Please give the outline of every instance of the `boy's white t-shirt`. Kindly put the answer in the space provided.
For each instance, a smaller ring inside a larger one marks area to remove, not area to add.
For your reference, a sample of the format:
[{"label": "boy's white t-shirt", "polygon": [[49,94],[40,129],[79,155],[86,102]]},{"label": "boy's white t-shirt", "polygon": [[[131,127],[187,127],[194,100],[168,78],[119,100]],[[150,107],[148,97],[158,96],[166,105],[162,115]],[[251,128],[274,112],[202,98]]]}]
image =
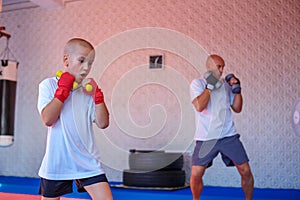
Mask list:
[{"label": "boy's white t-shirt", "polygon": [[[202,141],[206,141],[214,139],[218,139],[235,135],[237,132],[232,119],[231,104],[232,106],[234,96],[229,85],[222,78],[222,86],[219,88],[212,91],[210,95],[210,99],[207,108],[200,112],[198,112],[193,106],[195,113],[195,117],[196,129],[194,137],[194,140]],[[199,78],[192,81],[190,85],[190,89],[191,101],[192,101],[201,94],[206,87],[207,81],[203,78]]]},{"label": "boy's white t-shirt", "polygon": [[[46,150],[39,172],[40,177],[51,180],[65,180],[85,178],[103,174],[105,174],[100,162],[98,150],[94,142],[95,141],[93,129],[94,114],[95,106],[91,97],[82,92],[82,88],[71,91],[69,96],[65,101],[58,119],[51,127],[48,127],[47,143]],[[44,107],[53,99],[57,86],[57,78],[49,78],[41,82],[39,86],[38,109],[41,114]]]}]

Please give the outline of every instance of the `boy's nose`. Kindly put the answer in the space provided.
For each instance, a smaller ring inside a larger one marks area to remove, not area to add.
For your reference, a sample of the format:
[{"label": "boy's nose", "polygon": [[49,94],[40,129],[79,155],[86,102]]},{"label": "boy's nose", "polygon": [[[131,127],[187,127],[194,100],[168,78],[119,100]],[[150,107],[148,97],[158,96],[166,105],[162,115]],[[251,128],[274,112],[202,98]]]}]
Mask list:
[{"label": "boy's nose", "polygon": [[86,62],[82,64],[82,67],[84,70],[88,70],[89,68],[89,66],[87,62]]}]

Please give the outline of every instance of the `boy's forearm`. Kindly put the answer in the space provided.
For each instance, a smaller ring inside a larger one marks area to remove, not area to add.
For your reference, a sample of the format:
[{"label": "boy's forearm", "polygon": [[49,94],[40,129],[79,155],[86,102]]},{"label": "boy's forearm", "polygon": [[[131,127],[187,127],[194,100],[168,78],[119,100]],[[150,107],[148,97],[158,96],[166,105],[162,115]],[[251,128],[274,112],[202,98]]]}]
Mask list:
[{"label": "boy's forearm", "polygon": [[108,127],[109,125],[109,113],[107,108],[105,102],[98,104],[95,105],[95,119],[96,117],[95,121],[98,127],[102,129],[104,129]]},{"label": "boy's forearm", "polygon": [[51,126],[55,123],[59,116],[63,105],[63,103],[59,100],[55,98],[50,102],[50,103],[46,105],[46,107],[42,110],[41,115],[42,120],[45,126]]}]

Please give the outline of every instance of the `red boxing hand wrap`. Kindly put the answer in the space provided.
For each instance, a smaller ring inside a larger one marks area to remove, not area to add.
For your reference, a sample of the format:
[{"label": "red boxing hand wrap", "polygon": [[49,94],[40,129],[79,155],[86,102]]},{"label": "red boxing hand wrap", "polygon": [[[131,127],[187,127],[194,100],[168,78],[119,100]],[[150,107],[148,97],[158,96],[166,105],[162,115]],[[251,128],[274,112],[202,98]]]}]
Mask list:
[{"label": "red boxing hand wrap", "polygon": [[69,73],[68,72],[64,72],[66,73],[63,73],[58,81],[58,87],[54,95],[54,98],[56,98],[62,102],[63,103],[68,98],[70,91],[71,90],[73,86],[73,82],[75,81],[75,77]]},{"label": "red boxing hand wrap", "polygon": [[95,93],[93,97],[94,99],[94,101],[96,105],[99,104],[103,103],[104,101],[104,95],[102,91],[97,86],[95,92]]},{"label": "red boxing hand wrap", "polygon": [[57,89],[54,95],[54,98],[56,98],[62,102],[63,104],[64,102],[67,98],[68,98],[69,94],[70,91],[68,91],[62,88],[57,88]]},{"label": "red boxing hand wrap", "polygon": [[104,96],[103,92],[99,88],[97,84],[93,78],[90,78],[90,81],[87,83],[90,84],[92,87],[92,91],[87,91],[84,87],[83,91],[87,94],[91,96],[92,96],[93,99],[96,105],[99,104],[103,103],[104,101]]}]

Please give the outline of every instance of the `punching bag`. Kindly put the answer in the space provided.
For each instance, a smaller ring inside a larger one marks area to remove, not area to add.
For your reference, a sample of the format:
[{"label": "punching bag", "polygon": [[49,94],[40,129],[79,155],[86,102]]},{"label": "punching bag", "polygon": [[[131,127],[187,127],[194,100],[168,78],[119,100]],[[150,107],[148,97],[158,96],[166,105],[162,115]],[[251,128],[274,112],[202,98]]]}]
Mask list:
[{"label": "punching bag", "polygon": [[1,61],[0,72],[0,120],[1,124],[0,135],[0,147],[3,147],[12,145],[14,140],[14,126],[15,104],[16,95],[17,77],[17,69],[18,63],[16,62],[10,61],[6,61],[5,64]]}]

